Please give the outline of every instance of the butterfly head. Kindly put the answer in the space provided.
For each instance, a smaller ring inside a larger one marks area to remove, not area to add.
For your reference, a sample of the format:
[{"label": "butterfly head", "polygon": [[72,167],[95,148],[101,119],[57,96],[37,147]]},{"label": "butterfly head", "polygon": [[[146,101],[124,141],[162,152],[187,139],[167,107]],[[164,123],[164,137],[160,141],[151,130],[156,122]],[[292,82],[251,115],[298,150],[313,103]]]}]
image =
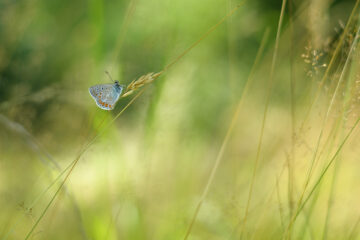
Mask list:
[{"label": "butterfly head", "polygon": [[119,93],[120,95],[125,86],[118,83],[120,82],[116,81],[118,80],[114,81],[115,88]]}]

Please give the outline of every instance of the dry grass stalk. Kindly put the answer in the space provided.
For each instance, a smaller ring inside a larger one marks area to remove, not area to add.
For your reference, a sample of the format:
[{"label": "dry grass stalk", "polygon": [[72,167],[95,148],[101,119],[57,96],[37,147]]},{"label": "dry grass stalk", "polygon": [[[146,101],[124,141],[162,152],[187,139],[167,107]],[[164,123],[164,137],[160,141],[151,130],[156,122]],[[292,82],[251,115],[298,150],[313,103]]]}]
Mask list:
[{"label": "dry grass stalk", "polygon": [[[25,240],[29,239],[32,234],[50,207],[61,190],[78,162],[82,156],[89,148],[120,116],[139,96],[143,93],[145,89],[142,89],[138,94],[133,97],[129,102],[109,123],[102,131],[90,139],[89,141],[80,152],[72,163],[67,168],[71,168],[61,183],[59,187],[42,212],[30,230],[26,235]],[[244,2],[242,4],[238,4],[234,9],[223,18],[209,30],[198,40],[187,49],[173,61],[169,64],[161,71],[157,73],[149,73],[140,77],[139,79],[133,81],[127,86],[125,91],[122,97],[128,96],[138,89],[149,83],[151,83],[188,53],[191,50],[195,47],[221,24],[228,18],[236,12]]]},{"label": "dry grass stalk", "polygon": [[131,95],[133,92],[147,84],[151,83],[160,76],[163,72],[162,70],[161,72],[155,73],[149,73],[145,75],[142,76],[136,80],[134,80],[127,86],[126,90],[122,96],[123,97],[125,97]]},{"label": "dry grass stalk", "polygon": [[239,4],[234,8],[216,24],[211,28],[196,41],[173,61],[166,66],[163,70],[157,73],[149,73],[140,77],[139,79],[133,81],[127,86],[126,90],[122,96],[123,97],[129,96],[130,95],[136,90],[142,87],[147,84],[152,82],[171,67],[176,63],[190,51],[195,47],[204,39],[211,33],[220,25],[227,19],[231,16],[244,4],[246,0]]}]

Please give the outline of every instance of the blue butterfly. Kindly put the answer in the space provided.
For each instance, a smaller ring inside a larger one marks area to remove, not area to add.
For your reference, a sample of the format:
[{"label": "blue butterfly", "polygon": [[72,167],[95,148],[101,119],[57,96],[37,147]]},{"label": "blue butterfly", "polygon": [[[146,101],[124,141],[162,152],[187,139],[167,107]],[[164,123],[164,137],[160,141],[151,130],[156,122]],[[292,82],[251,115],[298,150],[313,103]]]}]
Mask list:
[{"label": "blue butterfly", "polygon": [[98,107],[99,107],[104,110],[113,110],[117,101],[118,101],[125,86],[121,85],[120,85],[118,81],[116,81],[112,84],[103,84],[95,85],[89,88],[90,95],[93,97]]}]

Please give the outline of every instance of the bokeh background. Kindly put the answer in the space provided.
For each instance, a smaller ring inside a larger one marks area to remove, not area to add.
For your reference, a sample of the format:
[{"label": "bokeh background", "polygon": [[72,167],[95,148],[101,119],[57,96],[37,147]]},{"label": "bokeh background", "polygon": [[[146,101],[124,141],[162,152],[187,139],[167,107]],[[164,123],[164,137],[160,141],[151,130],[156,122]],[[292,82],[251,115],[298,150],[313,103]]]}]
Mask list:
[{"label": "bokeh background", "polygon": [[[241,2],[233,0],[77,0],[0,0],[0,239],[25,239],[36,222],[41,220],[28,239],[272,239],[360,239],[359,130],[357,126],[341,148],[341,144],[359,116],[360,86],[359,59],[357,40],[359,13],[358,1],[350,0],[286,0],[277,51],[275,42],[282,4],[281,0],[248,0],[228,19],[160,77],[146,88],[145,92],[116,119],[117,115],[134,96],[122,98],[112,112],[98,109],[87,90],[91,85],[112,82],[103,72],[109,71],[113,78],[125,85],[147,73],[161,71]],[[93,136],[99,136],[85,151],[42,219],[42,214],[59,187],[71,164]],[[253,65],[263,38],[264,45],[257,66]],[[235,124],[227,141],[223,141],[233,119]],[[238,117],[233,117],[240,98],[242,103]],[[306,204],[299,210],[297,205],[308,197]],[[224,142],[223,154],[217,157]],[[270,73],[274,63],[274,75]],[[321,175],[332,160],[330,167]]]}]

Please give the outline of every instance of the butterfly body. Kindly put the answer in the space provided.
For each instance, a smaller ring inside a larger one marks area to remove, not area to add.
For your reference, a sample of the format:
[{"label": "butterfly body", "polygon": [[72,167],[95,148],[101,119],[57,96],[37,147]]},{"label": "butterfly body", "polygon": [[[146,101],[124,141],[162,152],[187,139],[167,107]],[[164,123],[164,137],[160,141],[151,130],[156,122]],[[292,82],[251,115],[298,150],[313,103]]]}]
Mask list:
[{"label": "butterfly body", "polygon": [[116,81],[115,83],[111,84],[103,84],[95,85],[89,88],[90,95],[94,98],[95,101],[98,106],[99,107],[104,110],[110,110],[114,109],[116,103],[120,97],[123,89],[124,87],[121,85]]}]

